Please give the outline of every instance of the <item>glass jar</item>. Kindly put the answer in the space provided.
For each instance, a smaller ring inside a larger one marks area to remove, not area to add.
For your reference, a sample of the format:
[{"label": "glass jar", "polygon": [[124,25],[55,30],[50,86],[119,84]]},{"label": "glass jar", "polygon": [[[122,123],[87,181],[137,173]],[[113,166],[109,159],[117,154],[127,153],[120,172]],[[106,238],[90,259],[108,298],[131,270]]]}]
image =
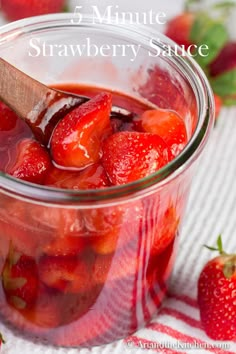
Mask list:
[{"label": "glass jar", "polygon": [[[208,139],[214,118],[214,105],[210,87],[200,67],[190,58],[181,57],[171,41],[163,35],[145,27],[118,23],[96,23],[90,15],[79,19],[71,14],[58,14],[27,19],[10,24],[1,29],[0,56],[36,79],[48,85],[68,83],[107,88],[112,91],[115,99],[117,91],[155,107],[174,109],[185,119],[189,140],[187,146],[175,159],[155,173],[145,178],[126,185],[88,191],[62,190],[31,184],[0,172],[0,271],[1,275],[0,294],[0,310],[2,317],[24,333],[29,333],[55,345],[66,346],[91,346],[105,344],[127,336],[146,324],[156,312],[167,290],[167,282],[174,263],[180,231],[196,160]],[[132,111],[132,103],[125,107]]]}]

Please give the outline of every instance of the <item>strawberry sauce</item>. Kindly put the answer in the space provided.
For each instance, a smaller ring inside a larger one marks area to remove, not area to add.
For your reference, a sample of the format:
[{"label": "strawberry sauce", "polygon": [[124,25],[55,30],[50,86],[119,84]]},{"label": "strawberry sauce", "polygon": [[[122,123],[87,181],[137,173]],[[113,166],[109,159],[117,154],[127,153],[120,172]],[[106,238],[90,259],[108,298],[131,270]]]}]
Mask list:
[{"label": "strawberry sauce", "polygon": [[[50,205],[21,200],[6,194],[1,194],[0,203],[0,312],[5,319],[24,331],[56,345],[71,346],[88,346],[105,344],[129,335],[149,321],[160,305],[167,289],[167,284],[174,262],[177,239],[189,189],[190,180],[185,177],[168,184],[149,195],[119,203],[99,205],[95,202],[90,208]],[[177,113],[154,109],[140,101],[117,93],[103,92],[99,89],[72,85],[56,85],[57,89],[91,97],[91,101],[64,118],[55,128],[48,149],[38,145],[25,123],[7,111],[6,107],[0,105],[0,169],[16,178],[32,183],[57,188],[80,190],[106,188],[135,181],[155,172],[174,158],[186,146],[187,138],[184,121]],[[161,129],[156,129],[153,119],[158,121],[160,111],[164,117]],[[170,130],[170,119],[175,128]],[[79,142],[73,141],[75,134]]]}]

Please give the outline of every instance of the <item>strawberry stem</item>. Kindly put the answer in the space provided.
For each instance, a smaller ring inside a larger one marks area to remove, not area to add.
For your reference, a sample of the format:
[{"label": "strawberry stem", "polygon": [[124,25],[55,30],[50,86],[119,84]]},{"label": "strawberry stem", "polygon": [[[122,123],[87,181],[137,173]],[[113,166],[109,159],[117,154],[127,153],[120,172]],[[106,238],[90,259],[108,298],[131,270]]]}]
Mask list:
[{"label": "strawberry stem", "polygon": [[227,255],[227,254],[224,250],[223,248],[222,235],[220,234],[217,239],[217,247],[213,247],[206,245],[203,246],[212,251],[218,251],[220,255]]},{"label": "strawberry stem", "polygon": [[236,270],[236,260],[235,256],[232,256],[225,264],[223,270],[224,276],[228,279],[229,279],[235,274]]}]

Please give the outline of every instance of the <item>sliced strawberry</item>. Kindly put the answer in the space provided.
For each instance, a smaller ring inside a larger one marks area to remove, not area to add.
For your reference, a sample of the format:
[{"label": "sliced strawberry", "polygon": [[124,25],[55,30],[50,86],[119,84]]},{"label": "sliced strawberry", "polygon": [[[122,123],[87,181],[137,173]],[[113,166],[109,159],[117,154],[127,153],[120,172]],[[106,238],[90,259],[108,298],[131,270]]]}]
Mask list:
[{"label": "sliced strawberry", "polygon": [[36,263],[34,258],[30,257],[18,252],[12,248],[11,248],[9,252],[8,257],[5,263],[2,274],[2,283],[4,291],[6,296],[7,302],[17,310],[26,310],[33,307],[37,300],[39,284],[38,277],[38,271]]},{"label": "sliced strawberry", "polygon": [[90,210],[84,210],[83,213],[83,217],[85,224],[86,229],[90,232],[96,234],[100,235],[101,234],[107,234],[113,230],[114,228],[119,227],[122,223],[122,218],[124,213],[124,209],[122,207],[118,206],[114,206],[114,207],[95,208]]},{"label": "sliced strawberry", "polygon": [[70,255],[74,256],[81,255],[84,250],[86,243],[86,238],[84,237],[65,236],[63,237],[56,237],[48,244],[43,247],[43,251],[45,255],[46,254],[50,256],[70,256]]},{"label": "sliced strawberry", "polygon": [[18,119],[19,119],[17,115],[7,106],[2,102],[0,100],[0,131],[9,131],[15,128]]},{"label": "sliced strawberry", "polygon": [[56,127],[52,135],[51,144],[51,152],[54,160],[59,166],[83,168],[93,163],[98,163],[102,153],[101,148],[102,141],[106,136],[109,131],[111,131],[110,122],[110,115],[112,104],[112,97],[110,93],[103,92],[96,96],[89,101],[81,105],[63,118]]},{"label": "sliced strawberry", "polygon": [[88,270],[88,268],[84,261],[83,261],[77,257],[69,256],[53,256],[49,257],[45,256],[40,259],[39,266],[39,275],[42,282],[50,288],[56,289],[60,291],[71,293],[82,293],[90,290],[91,286],[90,279],[91,275]]},{"label": "sliced strawberry", "polygon": [[[16,199],[13,199],[7,196],[4,200],[4,206],[0,210],[0,238],[4,238],[4,239],[9,250],[9,245],[11,244],[13,248],[27,256],[35,256],[42,243],[43,245],[47,238],[47,236],[44,231],[42,234],[39,229],[34,227],[30,222],[29,224],[30,217],[29,213],[28,204]],[[3,248],[3,244],[1,240],[1,248],[3,252],[7,250]]]},{"label": "sliced strawberry", "polygon": [[75,209],[42,206],[40,205],[35,205],[31,208],[30,215],[32,224],[40,230],[44,231],[53,232],[53,236],[60,237],[69,236],[78,236],[83,234],[84,224],[81,216],[79,211]]},{"label": "sliced strawberry", "polygon": [[159,109],[157,110],[150,110],[146,111],[141,115],[140,119],[142,123],[142,126],[145,131],[150,133],[159,135],[166,143],[170,149],[172,154],[172,158],[176,157],[183,149],[187,142],[187,135],[186,128],[185,124],[183,120],[178,114],[173,111]]},{"label": "sliced strawberry", "polygon": [[105,284],[111,265],[112,261],[114,256],[109,254],[110,255],[97,255],[94,262],[92,272],[92,282],[95,284]]},{"label": "sliced strawberry", "polygon": [[91,244],[94,251],[98,254],[104,255],[109,254],[115,252],[119,235],[119,229],[115,228],[117,229],[115,229],[109,233],[104,235],[96,236],[91,238]]},{"label": "sliced strawberry", "polygon": [[169,278],[170,275],[174,264],[175,254],[176,242],[176,238],[173,238],[167,247],[163,248],[161,252],[162,253],[155,254],[157,253],[151,253],[150,256],[146,272],[147,283],[148,282],[150,286],[154,287],[157,283],[161,286],[165,286],[166,283]]},{"label": "sliced strawberry", "polygon": [[109,181],[103,166],[97,163],[87,167],[83,170],[78,172],[59,169],[55,167],[49,173],[45,180],[45,185],[51,186],[59,188],[70,189],[78,190],[103,188],[109,186]]},{"label": "sliced strawberry", "polygon": [[124,212],[124,208],[113,206],[115,207],[103,208],[96,208],[89,210],[84,210],[83,215],[85,226],[90,236],[88,240],[92,247],[97,253],[102,254],[108,254],[114,252],[117,242]]},{"label": "sliced strawberry", "polygon": [[[28,311],[23,314],[25,318],[36,326],[43,328],[57,328],[62,322],[62,318],[63,304],[65,307],[65,303],[62,302],[59,296],[49,292],[45,288],[41,287],[37,303],[35,305],[32,309]],[[67,304],[68,306],[68,301]]]},{"label": "sliced strawberry", "polygon": [[[132,253],[131,249],[125,248],[124,250],[120,250],[118,254],[98,255],[94,264],[92,276],[92,281],[96,284],[106,284],[107,287],[111,287],[114,286],[114,282],[126,282],[130,280],[134,281],[136,274],[138,271],[138,265],[137,254]],[[133,258],[129,258],[132,254]]]},{"label": "sliced strawberry", "polygon": [[179,218],[176,211],[175,207],[171,204],[166,210],[161,218],[157,223],[156,225],[155,221],[153,227],[151,234],[149,234],[150,239],[152,239],[152,254],[159,254],[165,250],[174,239],[177,235],[179,223]]},{"label": "sliced strawberry", "polygon": [[38,142],[32,139],[24,139],[19,142],[15,156],[11,156],[11,161],[6,168],[6,172],[11,175],[17,178],[34,183],[41,184],[43,183],[44,179],[51,167],[51,163],[50,158],[45,148],[41,146]]},{"label": "sliced strawberry", "polygon": [[180,45],[184,45],[185,49],[187,50],[187,49],[192,43],[190,36],[191,30],[194,22],[195,16],[193,13],[185,12],[175,17],[167,23],[167,27],[165,33],[166,35],[178,44]]},{"label": "sliced strawberry", "polygon": [[103,155],[102,162],[109,178],[114,185],[122,185],[145,177],[157,171],[169,161],[169,154],[167,146],[163,140],[163,139],[156,135],[147,133],[129,132],[121,132],[112,135],[103,143]]},{"label": "sliced strawberry", "polygon": [[137,201],[136,203],[130,203],[117,207],[102,208],[84,211],[84,218],[86,227],[89,232],[88,242],[90,243],[94,251],[98,254],[104,255],[114,253],[116,249],[121,248],[128,243],[134,238],[136,238],[139,231],[141,222],[143,215],[142,203]]}]

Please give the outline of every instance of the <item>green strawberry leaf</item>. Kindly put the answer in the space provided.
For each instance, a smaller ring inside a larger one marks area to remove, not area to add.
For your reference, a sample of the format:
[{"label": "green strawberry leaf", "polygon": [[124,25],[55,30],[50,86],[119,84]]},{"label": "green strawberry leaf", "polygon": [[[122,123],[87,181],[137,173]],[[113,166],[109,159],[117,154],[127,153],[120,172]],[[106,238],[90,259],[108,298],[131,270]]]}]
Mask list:
[{"label": "green strawberry leaf", "polygon": [[210,18],[207,14],[203,13],[199,13],[196,17],[190,35],[190,40],[194,43],[199,46],[203,45],[207,45],[209,49],[209,54],[204,57],[198,54],[195,58],[200,65],[204,68],[210,63],[217,57],[221,50],[227,42],[229,37],[225,26],[221,21]]},{"label": "green strawberry leaf", "polygon": [[232,98],[235,99],[236,98],[236,69],[234,69],[226,72],[210,80],[211,82],[212,88],[215,93],[224,98],[224,97],[231,96],[235,96],[235,97]]},{"label": "green strawberry leaf", "polygon": [[203,246],[209,250],[214,251],[218,251],[220,255],[226,255],[225,250],[224,252],[222,238],[221,234],[220,234],[217,239],[217,247],[213,247],[206,245]]},{"label": "green strawberry leaf", "polygon": [[226,97],[223,99],[224,105],[229,107],[231,106],[235,106],[236,104],[236,96],[231,96],[233,97],[228,96],[230,97]]},{"label": "green strawberry leaf", "polygon": [[219,235],[217,241],[218,251],[219,249],[220,254],[222,254],[224,252],[223,249],[222,237],[223,236]]}]

